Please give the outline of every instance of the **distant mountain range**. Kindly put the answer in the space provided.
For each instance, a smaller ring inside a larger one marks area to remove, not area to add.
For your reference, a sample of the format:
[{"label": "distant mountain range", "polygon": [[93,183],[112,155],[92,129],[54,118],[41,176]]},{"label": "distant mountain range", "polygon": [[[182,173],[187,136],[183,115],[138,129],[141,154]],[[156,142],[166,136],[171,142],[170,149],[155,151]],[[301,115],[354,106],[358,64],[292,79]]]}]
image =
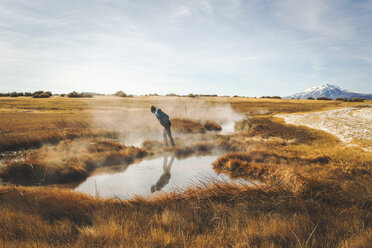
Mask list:
[{"label": "distant mountain range", "polygon": [[345,90],[337,86],[329,84],[328,85],[327,83],[322,85],[313,87],[305,90],[305,91],[291,95],[292,96],[283,97],[285,98],[306,99],[310,97],[314,98],[315,99],[319,97],[326,97],[332,99],[341,98],[345,98],[349,99],[354,98],[359,98],[368,99],[372,100],[372,94],[368,94],[352,92],[347,90]]}]

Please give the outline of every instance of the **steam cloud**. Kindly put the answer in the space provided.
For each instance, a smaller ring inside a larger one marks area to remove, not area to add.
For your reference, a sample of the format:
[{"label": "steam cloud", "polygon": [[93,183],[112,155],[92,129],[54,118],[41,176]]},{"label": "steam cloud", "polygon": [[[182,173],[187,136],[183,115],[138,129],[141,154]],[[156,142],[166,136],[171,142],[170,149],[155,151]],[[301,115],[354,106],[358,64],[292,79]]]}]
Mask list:
[{"label": "steam cloud", "polygon": [[114,100],[110,101],[108,100],[103,103],[96,106],[92,106],[93,119],[96,126],[107,129],[115,130],[120,133],[120,141],[127,145],[134,145],[139,146],[144,140],[153,139],[157,140],[162,139],[162,128],[154,114],[150,112],[150,107],[153,105],[161,109],[170,116],[171,119],[180,118],[195,120],[203,122],[212,121],[222,125],[222,133],[234,132],[234,122],[243,119],[243,116],[234,111],[228,103],[207,101],[203,99],[199,99],[164,97],[158,98],[149,98],[148,102],[147,100],[133,98],[120,101]]}]

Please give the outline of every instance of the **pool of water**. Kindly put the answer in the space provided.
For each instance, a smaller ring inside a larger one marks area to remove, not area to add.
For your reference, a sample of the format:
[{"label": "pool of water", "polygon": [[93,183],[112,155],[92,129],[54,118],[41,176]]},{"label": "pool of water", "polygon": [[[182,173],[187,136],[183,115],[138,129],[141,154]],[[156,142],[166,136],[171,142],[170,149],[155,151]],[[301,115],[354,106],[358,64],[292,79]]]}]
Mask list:
[{"label": "pool of water", "polygon": [[74,190],[95,196],[106,198],[118,197],[121,199],[128,199],[135,195],[148,196],[171,191],[176,188],[183,188],[210,179],[226,180],[227,182],[236,181],[223,174],[218,174],[212,169],[212,164],[217,158],[217,156],[206,156],[192,157],[180,160],[170,156],[150,160],[146,160],[128,167],[123,171],[115,173],[102,173],[94,175],[88,178]]}]

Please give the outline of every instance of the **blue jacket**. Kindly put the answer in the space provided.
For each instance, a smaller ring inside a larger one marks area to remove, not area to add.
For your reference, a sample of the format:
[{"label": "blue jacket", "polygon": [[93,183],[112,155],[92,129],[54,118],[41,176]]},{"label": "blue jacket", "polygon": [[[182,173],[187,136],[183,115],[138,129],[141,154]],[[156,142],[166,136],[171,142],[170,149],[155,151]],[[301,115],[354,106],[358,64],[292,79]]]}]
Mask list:
[{"label": "blue jacket", "polygon": [[165,113],[159,108],[156,108],[155,113],[155,115],[161,124],[161,125],[165,127],[170,126],[171,122],[170,124],[169,116]]}]

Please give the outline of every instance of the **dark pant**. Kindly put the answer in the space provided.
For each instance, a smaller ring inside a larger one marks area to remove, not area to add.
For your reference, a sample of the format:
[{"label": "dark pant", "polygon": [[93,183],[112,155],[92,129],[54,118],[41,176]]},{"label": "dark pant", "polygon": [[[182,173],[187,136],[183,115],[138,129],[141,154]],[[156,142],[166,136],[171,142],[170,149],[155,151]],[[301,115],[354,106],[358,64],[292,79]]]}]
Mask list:
[{"label": "dark pant", "polygon": [[164,133],[163,131],[164,143],[167,147],[168,145],[167,134],[168,136],[168,137],[172,146],[176,146],[175,145],[171,132],[170,128],[171,124],[170,122],[168,125],[164,125]]}]

